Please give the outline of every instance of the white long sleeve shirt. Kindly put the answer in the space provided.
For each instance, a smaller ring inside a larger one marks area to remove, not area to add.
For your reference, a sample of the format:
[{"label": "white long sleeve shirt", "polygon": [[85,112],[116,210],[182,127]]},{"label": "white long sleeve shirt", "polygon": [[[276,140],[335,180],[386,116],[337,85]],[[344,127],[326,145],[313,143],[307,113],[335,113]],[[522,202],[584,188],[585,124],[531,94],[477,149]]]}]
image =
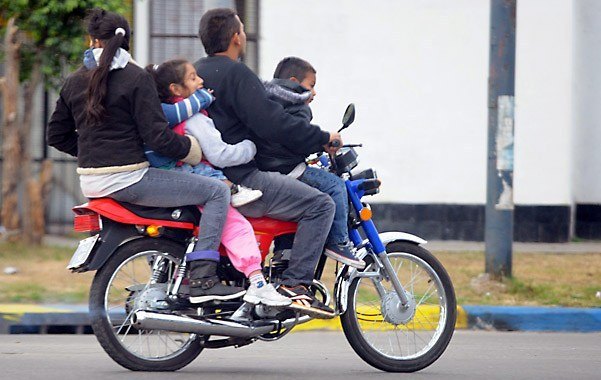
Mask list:
[{"label": "white long sleeve shirt", "polygon": [[200,112],[186,121],[185,128],[186,133],[195,137],[198,141],[201,147],[203,157],[213,165],[221,168],[240,165],[250,162],[254,157],[256,153],[256,146],[251,140],[244,140],[236,144],[228,144],[223,141],[221,137],[221,133],[216,129],[212,120]]}]

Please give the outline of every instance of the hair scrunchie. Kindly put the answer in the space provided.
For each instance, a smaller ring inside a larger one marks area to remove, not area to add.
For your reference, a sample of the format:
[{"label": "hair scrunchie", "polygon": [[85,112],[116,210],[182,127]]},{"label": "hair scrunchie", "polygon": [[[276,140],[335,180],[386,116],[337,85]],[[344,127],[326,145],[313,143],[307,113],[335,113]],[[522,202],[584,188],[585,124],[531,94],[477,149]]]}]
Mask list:
[{"label": "hair scrunchie", "polygon": [[114,35],[119,35],[119,34],[123,36],[125,36],[125,30],[122,28],[120,27],[116,29],[114,33],[116,34]]}]

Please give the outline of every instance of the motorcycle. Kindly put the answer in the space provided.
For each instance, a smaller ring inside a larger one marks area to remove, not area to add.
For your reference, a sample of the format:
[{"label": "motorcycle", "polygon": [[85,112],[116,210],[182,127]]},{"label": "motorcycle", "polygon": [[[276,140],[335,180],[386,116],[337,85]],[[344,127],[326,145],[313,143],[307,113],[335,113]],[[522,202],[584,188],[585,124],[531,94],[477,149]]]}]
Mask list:
[{"label": "motorcycle", "polygon": [[[257,341],[275,341],[281,339],[298,325],[311,321],[311,317],[283,308],[249,304],[241,300],[189,304],[185,253],[192,251],[198,234],[199,210],[195,207],[155,208],[117,202],[109,198],[99,198],[74,208],[74,231],[90,233],[90,237],[81,241],[68,266],[72,272],[97,271],[91,286],[89,305],[91,325],[99,343],[114,361],[131,370],[154,371],[175,371],[189,364],[205,349],[247,345]],[[391,372],[413,372],[427,367],[440,357],[451,340],[456,320],[456,299],[449,275],[437,259],[423,247],[425,240],[405,232],[378,232],[372,220],[371,207],[361,199],[379,193],[380,181],[373,169],[352,173],[358,163],[357,144],[342,146],[335,156],[322,155],[316,164],[339,175],[345,182],[350,203],[349,234],[358,255],[367,265],[361,270],[337,263],[333,293],[321,281],[327,258],[322,254],[317,266],[311,290],[326,304],[332,304],[340,320],[344,334],[354,351],[366,362],[378,369]],[[248,218],[253,227],[263,259],[264,276],[275,285],[288,264],[286,252],[269,252],[274,238],[296,232],[296,223],[263,218]],[[218,273],[221,280],[231,285],[248,286],[246,277],[236,270],[223,251]],[[355,120],[355,108],[351,103],[344,114],[342,131]]]}]

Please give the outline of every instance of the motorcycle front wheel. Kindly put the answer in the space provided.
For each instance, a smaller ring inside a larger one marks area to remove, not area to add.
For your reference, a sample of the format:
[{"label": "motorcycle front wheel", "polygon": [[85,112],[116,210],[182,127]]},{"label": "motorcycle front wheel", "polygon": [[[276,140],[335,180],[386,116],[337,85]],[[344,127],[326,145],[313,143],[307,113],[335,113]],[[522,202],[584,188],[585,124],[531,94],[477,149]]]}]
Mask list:
[{"label": "motorcycle front wheel", "polygon": [[184,247],[171,241],[158,239],[140,239],[126,244],[119,248],[96,274],[91,287],[89,304],[91,324],[95,335],[101,346],[113,360],[125,368],[136,371],[175,371],[187,365],[202,352],[201,337],[197,335],[157,330],[146,330],[137,328],[132,322],[132,317],[137,310],[150,310],[168,312],[165,302],[167,287],[173,278],[176,267],[184,253]]},{"label": "motorcycle front wheel", "polygon": [[[425,249],[415,244],[404,242],[392,242],[387,245],[386,251],[393,268],[409,299],[409,307],[405,308],[400,305],[400,301],[387,275],[380,270],[381,276],[354,278],[349,286],[347,311],[341,316],[341,322],[345,336],[356,353],[369,364],[381,370],[391,372],[412,372],[420,370],[432,364],[442,355],[449,343],[455,328],[456,316],[456,301],[453,287],[449,275],[437,259]],[[377,272],[377,264],[367,255],[365,272]]]}]

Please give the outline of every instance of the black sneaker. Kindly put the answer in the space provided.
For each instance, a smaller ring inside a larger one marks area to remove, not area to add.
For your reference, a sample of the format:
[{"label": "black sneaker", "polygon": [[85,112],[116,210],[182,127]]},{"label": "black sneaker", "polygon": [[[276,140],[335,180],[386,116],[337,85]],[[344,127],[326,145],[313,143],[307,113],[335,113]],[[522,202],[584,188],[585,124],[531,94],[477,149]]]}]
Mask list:
[{"label": "black sneaker", "polygon": [[323,319],[328,319],[336,317],[334,310],[320,301],[303,285],[289,286],[281,285],[277,288],[279,293],[291,299],[292,303],[287,308],[297,310],[314,318]]},{"label": "black sneaker", "polygon": [[354,251],[350,242],[330,245],[325,248],[325,255],[337,261],[355,268],[361,269],[365,268],[365,262],[362,260],[355,257]]},{"label": "black sneaker", "polygon": [[190,292],[189,301],[194,304],[217,300],[222,301],[235,299],[243,296],[246,292],[243,288],[232,286],[227,286],[220,282],[219,278],[216,276],[194,280],[190,280]]},{"label": "black sneaker", "polygon": [[190,262],[190,294],[189,299],[190,303],[200,303],[219,300],[220,301],[232,300],[243,296],[246,292],[243,288],[232,286],[227,286],[222,283],[217,275],[217,262],[212,260],[196,260]]}]

